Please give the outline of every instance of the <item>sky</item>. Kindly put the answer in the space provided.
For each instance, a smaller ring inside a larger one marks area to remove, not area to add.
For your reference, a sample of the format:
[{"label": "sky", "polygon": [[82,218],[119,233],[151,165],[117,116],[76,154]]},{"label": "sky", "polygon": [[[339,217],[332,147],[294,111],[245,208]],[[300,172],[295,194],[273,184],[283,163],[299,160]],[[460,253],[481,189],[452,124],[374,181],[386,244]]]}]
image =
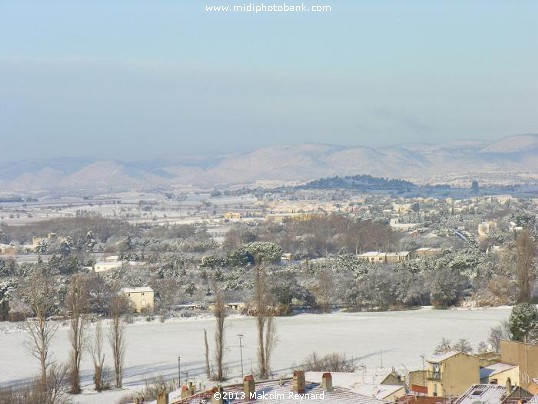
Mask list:
[{"label": "sky", "polygon": [[167,0],[0,0],[0,161],[71,156],[86,156],[104,159],[133,160],[171,159],[185,156],[239,153],[274,144],[323,143],[377,147],[408,142],[442,143],[465,139],[492,141],[514,134],[538,133],[538,2],[531,0],[319,0],[302,2],[306,7],[331,6],[327,12],[206,12],[208,6],[300,5],[301,1]]}]

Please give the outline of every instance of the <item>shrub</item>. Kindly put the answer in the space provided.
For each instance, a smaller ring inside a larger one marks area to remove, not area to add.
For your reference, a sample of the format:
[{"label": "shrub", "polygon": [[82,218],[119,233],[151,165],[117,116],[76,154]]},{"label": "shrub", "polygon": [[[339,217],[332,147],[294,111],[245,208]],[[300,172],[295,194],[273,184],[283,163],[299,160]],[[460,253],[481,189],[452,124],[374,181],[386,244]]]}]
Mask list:
[{"label": "shrub", "polygon": [[330,353],[324,356],[319,356],[315,351],[304,360],[303,366],[302,364],[301,369],[306,371],[339,372],[353,372],[358,368],[347,360],[345,354],[337,353]]},{"label": "shrub", "polygon": [[175,386],[173,382],[166,382],[163,376],[161,376],[154,378],[150,380],[146,380],[145,387],[141,390],[126,396],[122,398],[119,402],[119,404],[128,404],[132,403],[137,399],[141,400],[141,402],[156,400],[158,395],[162,391],[163,387],[166,391],[171,391],[175,389]]}]

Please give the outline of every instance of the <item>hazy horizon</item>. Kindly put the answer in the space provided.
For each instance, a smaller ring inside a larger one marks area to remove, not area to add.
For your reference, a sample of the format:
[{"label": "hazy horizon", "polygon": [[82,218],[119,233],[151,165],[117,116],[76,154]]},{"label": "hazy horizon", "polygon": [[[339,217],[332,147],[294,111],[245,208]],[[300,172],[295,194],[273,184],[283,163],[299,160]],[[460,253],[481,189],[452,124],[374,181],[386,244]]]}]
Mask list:
[{"label": "hazy horizon", "polygon": [[158,156],[143,156],[131,157],[126,154],[113,157],[85,154],[68,154],[40,157],[42,156],[14,159],[10,158],[2,159],[2,163],[12,163],[30,161],[59,161],[64,160],[113,161],[128,163],[143,163],[182,162],[215,162],[220,159],[224,159],[236,156],[242,156],[257,152],[264,149],[273,148],[299,147],[305,145],[315,145],[331,147],[356,148],[367,148],[375,150],[382,150],[386,148],[399,147],[404,149],[408,147],[421,145],[428,146],[443,146],[477,144],[491,144],[504,139],[514,137],[534,136],[538,137],[537,133],[526,133],[524,134],[510,135],[501,137],[494,139],[455,139],[445,142],[442,141],[438,142],[429,141],[419,142],[408,142],[390,143],[378,146],[369,146],[362,144],[349,145],[326,142],[280,143],[276,143],[226,151],[212,151],[186,152],[182,154],[181,151],[170,154],[163,153]]},{"label": "hazy horizon", "polygon": [[52,1],[0,1],[0,159],[7,161],[74,156],[131,161],[239,153],[270,145],[312,143],[377,147],[405,143],[447,143],[459,140],[495,141],[506,136],[538,132],[538,115],[535,110],[538,88],[538,54],[537,2],[530,1],[425,2],[421,1],[303,1],[307,4],[331,4],[331,13],[206,13],[205,4],[235,5],[245,2],[200,0],[183,2],[114,0],[102,2]]}]

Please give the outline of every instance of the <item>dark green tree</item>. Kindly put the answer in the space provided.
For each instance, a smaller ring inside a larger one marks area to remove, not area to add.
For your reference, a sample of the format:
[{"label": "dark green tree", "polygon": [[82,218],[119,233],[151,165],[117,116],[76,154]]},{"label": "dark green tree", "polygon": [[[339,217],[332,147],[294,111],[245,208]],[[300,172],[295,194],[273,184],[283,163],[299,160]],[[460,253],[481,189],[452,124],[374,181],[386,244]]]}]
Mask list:
[{"label": "dark green tree", "polygon": [[514,306],[508,321],[509,328],[512,340],[524,342],[535,342],[538,338],[538,310],[534,304],[526,303],[521,303]]},{"label": "dark green tree", "polygon": [[253,242],[245,245],[245,249],[254,257],[255,263],[258,265],[262,263],[266,264],[273,263],[279,263],[283,252],[282,248],[274,243],[270,242]]}]

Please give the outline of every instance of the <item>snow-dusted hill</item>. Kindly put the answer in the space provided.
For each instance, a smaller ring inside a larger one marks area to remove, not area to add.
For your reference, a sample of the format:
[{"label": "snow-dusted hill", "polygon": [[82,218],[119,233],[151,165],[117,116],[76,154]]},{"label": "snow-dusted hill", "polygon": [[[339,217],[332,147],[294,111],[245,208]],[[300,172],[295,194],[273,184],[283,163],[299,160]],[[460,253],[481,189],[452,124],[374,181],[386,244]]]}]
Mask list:
[{"label": "snow-dusted hill", "polygon": [[424,182],[461,176],[494,178],[497,174],[516,183],[520,177],[530,178],[538,177],[538,135],[529,134],[507,137],[492,143],[473,141],[463,141],[437,145],[427,144],[405,144],[376,148],[319,144],[280,145],[262,148],[244,154],[198,160],[194,158],[172,161],[133,162],[111,161],[101,161],[85,158],[77,158],[0,163],[0,189],[8,191],[63,190],[135,190],[190,184],[201,187],[209,187],[242,184],[248,185],[260,181],[304,181],[337,175],[341,176],[366,174]]}]

